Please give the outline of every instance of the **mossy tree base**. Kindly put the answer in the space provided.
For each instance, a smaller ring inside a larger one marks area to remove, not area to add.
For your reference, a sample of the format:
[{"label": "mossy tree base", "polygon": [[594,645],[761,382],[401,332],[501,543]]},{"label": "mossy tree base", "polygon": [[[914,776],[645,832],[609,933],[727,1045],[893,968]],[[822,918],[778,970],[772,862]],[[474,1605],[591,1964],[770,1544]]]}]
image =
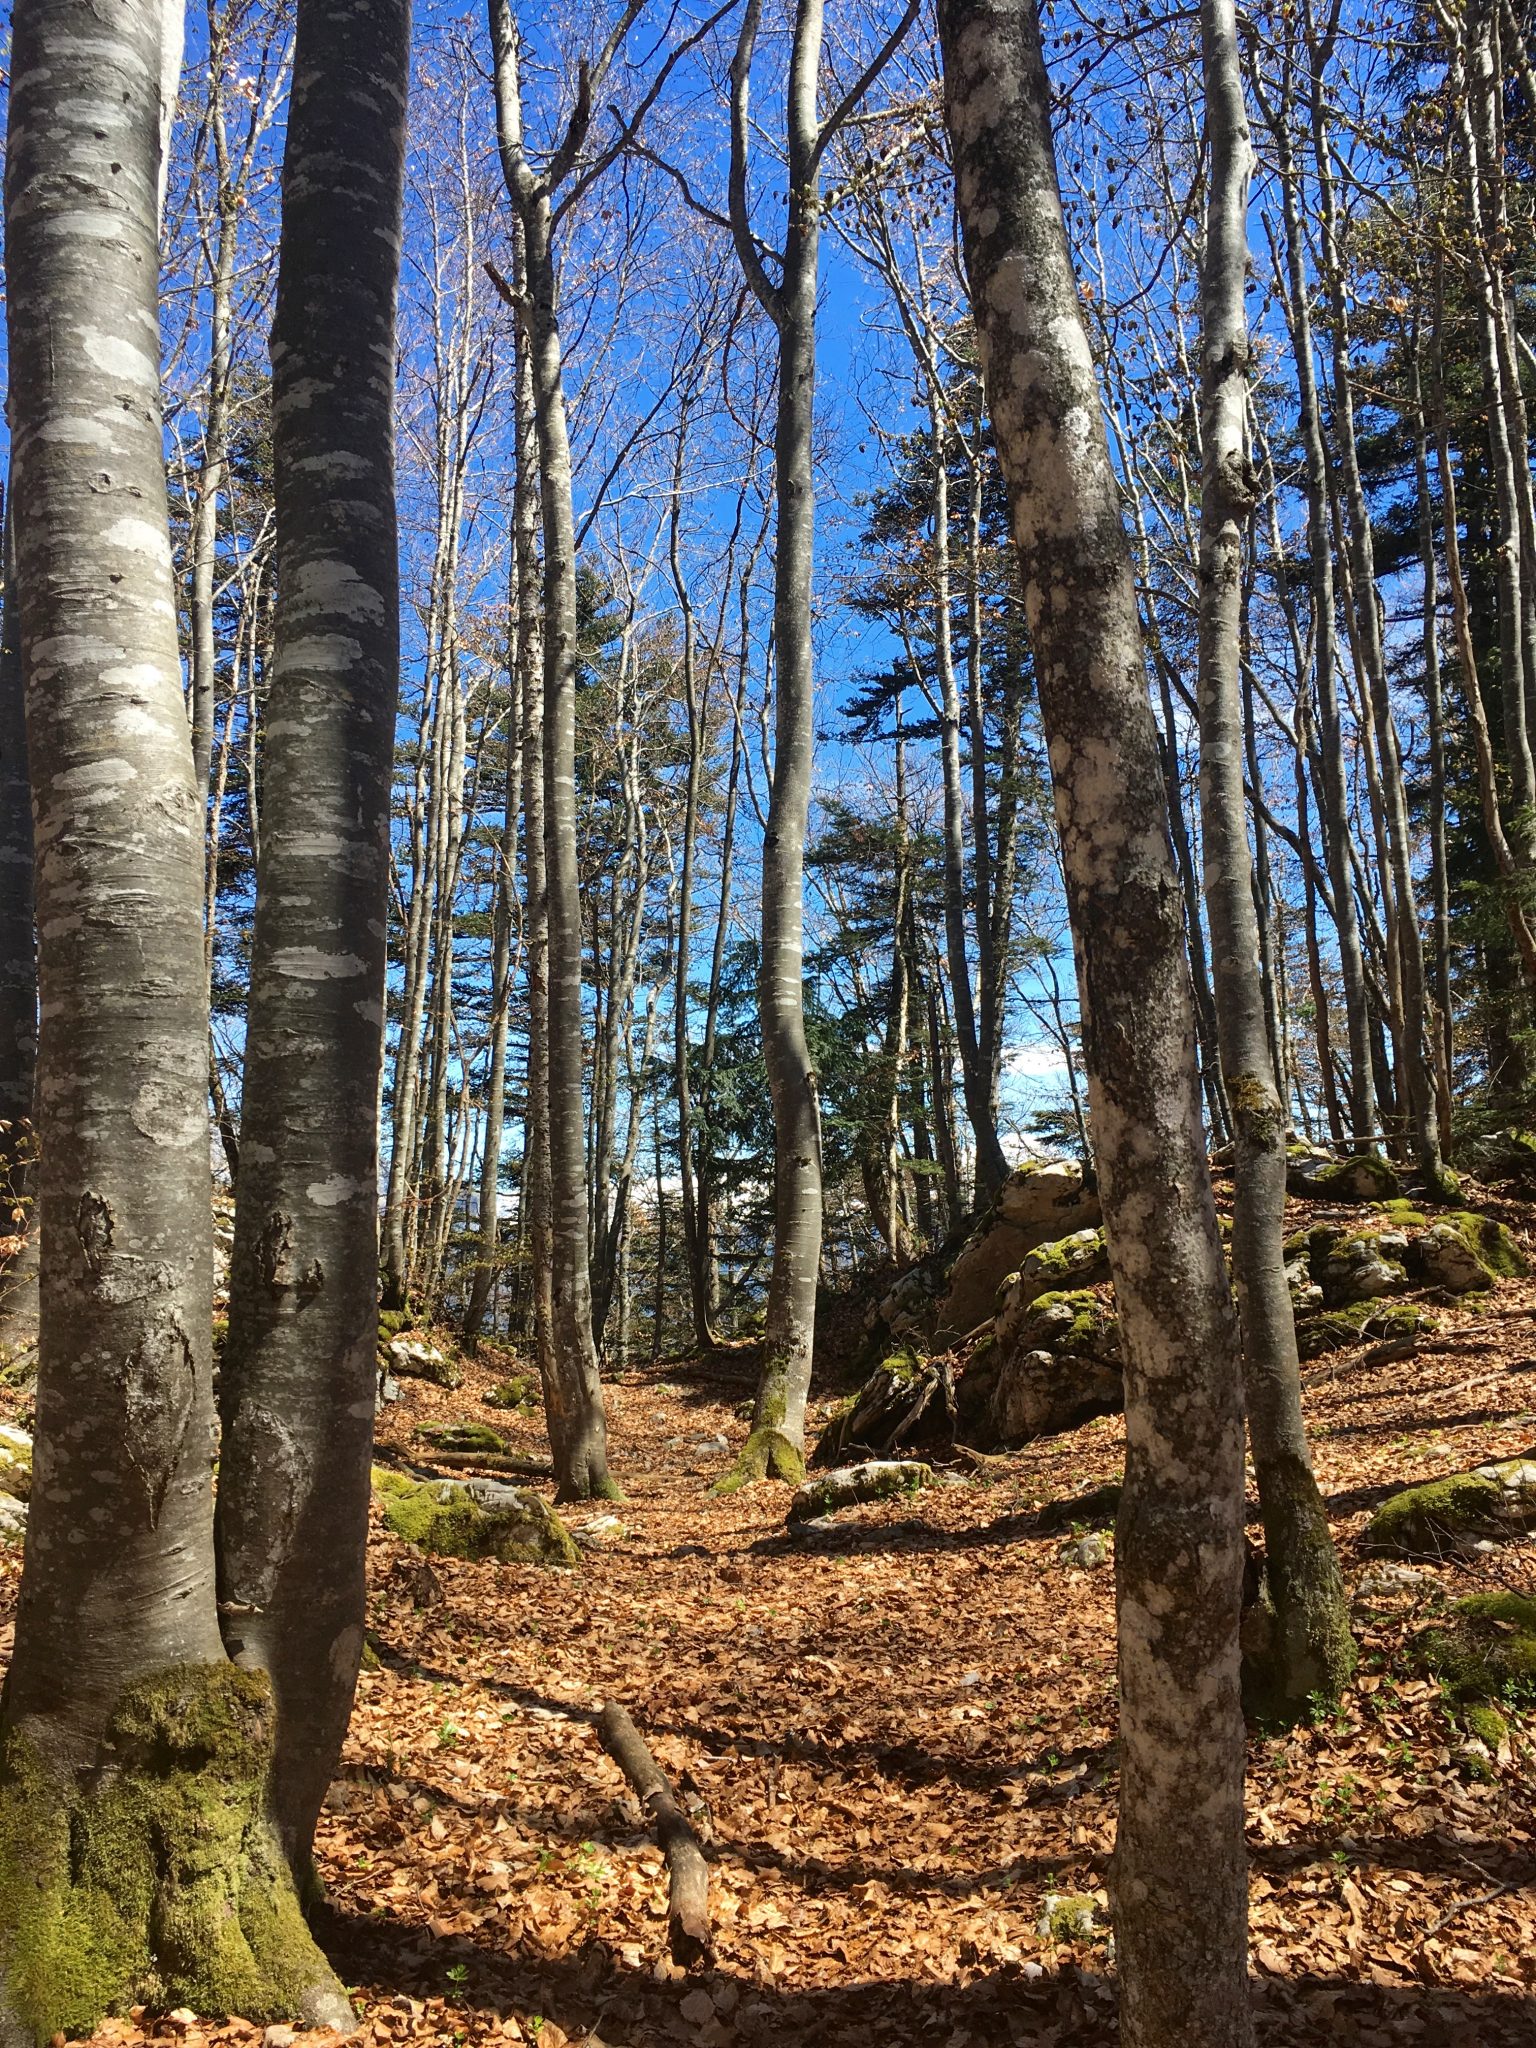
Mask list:
[{"label": "mossy tree base", "polygon": [[1244,1623],[1243,1693],[1245,1710],[1256,1721],[1290,1726],[1319,1705],[1335,1705],[1355,1671],[1356,1649],[1349,1623],[1348,1600],[1321,1497],[1313,1473],[1301,1466],[1266,1473],[1261,1487],[1266,1546],[1263,1586]]},{"label": "mossy tree base", "polygon": [[0,1759],[0,2041],[19,2043],[90,2034],[102,2018],[140,2004],[261,2020],[295,2019],[351,2030],[351,2004],[306,1927],[296,1890],[264,1810],[275,1720],[270,1685],[262,1674],[217,1664],[178,1667],[142,1680],[125,1692],[106,1734],[105,1766],[87,1789],[56,1774],[24,1729],[9,1732]]},{"label": "mossy tree base", "polygon": [[732,1469],[710,1488],[714,1496],[728,1496],[748,1485],[776,1478],[797,1488],[805,1482],[806,1468],[803,1452],[779,1428],[759,1427],[753,1430]]}]

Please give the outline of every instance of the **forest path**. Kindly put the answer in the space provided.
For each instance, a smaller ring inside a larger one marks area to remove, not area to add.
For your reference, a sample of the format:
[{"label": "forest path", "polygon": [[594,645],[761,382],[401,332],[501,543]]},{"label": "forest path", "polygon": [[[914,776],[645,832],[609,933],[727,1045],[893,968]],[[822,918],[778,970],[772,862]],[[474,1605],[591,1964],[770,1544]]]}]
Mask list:
[{"label": "forest path", "polygon": [[[435,1559],[425,1607],[418,1554],[375,1528],[370,1619],[379,1667],[364,1673],[344,1767],[323,1820],[318,1852],[333,1911],[326,1937],[359,1997],[365,2040],[786,2048],[786,2044],[1107,2044],[1115,2040],[1105,1914],[1093,1938],[1063,1947],[1037,1931],[1046,1894],[1102,1891],[1114,1829],[1112,1569],[1084,1570],[1034,1525],[1038,1510],[1119,1476],[1124,1431],[1109,1417],[903,1502],[845,1513],[835,1535],[785,1536],[783,1487],[751,1489],[719,1502],[706,1492],[744,1430],[728,1360],[629,1373],[609,1388],[610,1436],[625,1503],[568,1512],[585,1549],[579,1573]],[[1433,1591],[1530,1576],[1530,1551],[1470,1571],[1447,1565],[1358,1620],[1362,1673],[1339,1716],[1250,1746],[1254,1953],[1260,2042],[1528,2047],[1536,2027],[1536,1870],[1529,1733],[1492,1784],[1464,1776],[1438,1688],[1415,1674],[1405,1648]],[[1352,1585],[1364,1567],[1359,1532],[1386,1490],[1536,1445],[1536,1283],[1519,1282],[1481,1306],[1445,1311],[1438,1347],[1373,1369],[1344,1352],[1304,1369],[1317,1461]],[[686,1978],[665,1961],[665,1870],[631,1792],[598,1743],[590,1715],[610,1697],[624,1703],[693,1814],[711,1858],[715,1966]],[[382,1418],[385,1443],[421,1458],[417,1424],[450,1419],[489,1422],[521,1452],[541,1449],[541,1420],[483,1404],[510,1355],[487,1351],[453,1393],[410,1380]],[[253,2041],[259,2028],[108,2024],[97,2040]]]}]

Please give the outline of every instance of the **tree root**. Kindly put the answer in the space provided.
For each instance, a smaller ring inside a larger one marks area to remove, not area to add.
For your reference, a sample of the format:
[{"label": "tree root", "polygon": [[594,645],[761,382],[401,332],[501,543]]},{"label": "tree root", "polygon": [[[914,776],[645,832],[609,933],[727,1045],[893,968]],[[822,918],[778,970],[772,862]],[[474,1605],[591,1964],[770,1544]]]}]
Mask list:
[{"label": "tree root", "polygon": [[803,1452],[781,1430],[771,1427],[760,1427],[753,1430],[731,1471],[714,1484],[710,1491],[717,1497],[725,1497],[749,1485],[775,1477],[795,1487],[805,1482],[806,1468]]}]

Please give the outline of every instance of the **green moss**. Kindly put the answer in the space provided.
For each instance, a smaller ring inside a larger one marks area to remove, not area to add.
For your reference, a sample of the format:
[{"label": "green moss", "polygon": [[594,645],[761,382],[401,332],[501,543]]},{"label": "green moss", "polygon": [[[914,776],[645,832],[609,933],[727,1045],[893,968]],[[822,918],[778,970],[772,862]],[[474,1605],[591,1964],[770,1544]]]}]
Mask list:
[{"label": "green moss", "polygon": [[1021,1332],[1021,1340],[1030,1348],[1042,1348],[1068,1355],[1097,1356],[1115,1336],[1115,1321],[1097,1295],[1088,1289],[1056,1290],[1037,1296],[1030,1305]]},{"label": "green moss", "polygon": [[575,1566],[580,1556],[568,1531],[541,1497],[529,1491],[505,1488],[491,1504],[484,1504],[465,1487],[446,1481],[413,1482],[402,1475],[374,1468],[374,1488],[384,1503],[384,1523],[394,1534],[431,1554],[475,1561]]},{"label": "green moss", "polygon": [[1401,1197],[1401,1185],[1393,1166],[1378,1153],[1366,1152],[1324,1164],[1309,1176],[1314,1190],[1321,1198],[1331,1196],[1344,1200],[1373,1200],[1381,1202]]},{"label": "green moss", "polygon": [[1493,1278],[1513,1279],[1525,1277],[1529,1270],[1527,1262],[1509,1231],[1494,1218],[1463,1210],[1437,1219],[1437,1227],[1453,1228]]},{"label": "green moss", "polygon": [[925,1368],[927,1362],[923,1355],[909,1345],[900,1348],[883,1359],[878,1369],[899,1383],[908,1384],[916,1380]]},{"label": "green moss", "polygon": [[494,1429],[478,1421],[418,1425],[416,1434],[438,1451],[468,1454],[479,1452],[505,1454],[508,1448],[506,1440]]},{"label": "green moss", "polygon": [[1459,1700],[1536,1697],[1536,1599],[1506,1591],[1475,1595],[1455,1603],[1446,1617],[1419,1637],[1416,1647],[1420,1664],[1440,1677]]},{"label": "green moss", "polygon": [[1396,1341],[1433,1332],[1436,1326],[1432,1318],[1416,1304],[1376,1299],[1352,1304],[1298,1321],[1296,1331],[1299,1355],[1303,1361],[1313,1360],[1335,1350],[1366,1341]]},{"label": "green moss", "polygon": [[1049,1894],[1044,1902],[1038,1931],[1054,1942],[1065,1945],[1093,1939],[1095,1934],[1095,1917],[1097,1902],[1091,1895],[1069,1894]]},{"label": "green moss", "polygon": [[1508,1738],[1509,1724],[1503,1712],[1486,1701],[1473,1701],[1462,1707],[1462,1720],[1469,1734],[1484,1743],[1487,1748],[1496,1755]]},{"label": "green moss", "polygon": [[1061,1239],[1037,1246],[1028,1253],[1022,1271],[1031,1283],[1037,1286],[1043,1283],[1061,1292],[1068,1283],[1085,1279],[1101,1268],[1108,1271],[1105,1231],[1099,1228],[1073,1233]]},{"label": "green moss", "polygon": [[1242,1073],[1229,1078],[1226,1085],[1229,1104],[1234,1116],[1247,1125],[1254,1141],[1268,1146],[1281,1134],[1283,1123],[1281,1107],[1272,1079],[1256,1073]]},{"label": "green moss", "polygon": [[1455,1474],[1399,1492],[1380,1506],[1368,1526],[1367,1539],[1374,1550],[1405,1556],[1439,1556],[1457,1548],[1464,1539],[1482,1537],[1498,1527],[1503,1494],[1497,1483],[1471,1473]]},{"label": "green moss", "polygon": [[486,1405],[498,1410],[518,1410],[531,1408],[536,1404],[537,1392],[528,1379],[519,1376],[515,1376],[496,1385],[484,1397]]},{"label": "green moss", "polygon": [[1380,1205],[1382,1217],[1389,1226],[1396,1229],[1424,1228],[1428,1218],[1405,1197],[1386,1201]]},{"label": "green moss", "polygon": [[22,1735],[12,1732],[0,1761],[0,1951],[7,2005],[34,2038],[90,2033],[101,2018],[138,2002],[260,2019],[298,2016],[308,2010],[339,2017],[346,2002],[310,1936],[264,1812],[273,1723],[271,1689],[264,1675],[221,1664],[178,1667],[140,1680],[123,1695],[103,1745],[114,1766],[88,1789],[59,1779]]},{"label": "green moss", "polygon": [[32,1486],[33,1462],[32,1444],[23,1431],[0,1425],[0,1492],[22,1501],[30,1501]]},{"label": "green moss", "polygon": [[761,1423],[754,1428],[734,1465],[710,1490],[716,1497],[726,1497],[746,1486],[775,1478],[799,1488],[805,1481],[806,1471],[803,1453],[778,1427]]},{"label": "green moss", "polygon": [[382,1345],[405,1330],[412,1328],[415,1322],[415,1317],[410,1311],[380,1310],[378,1320],[379,1340]]}]

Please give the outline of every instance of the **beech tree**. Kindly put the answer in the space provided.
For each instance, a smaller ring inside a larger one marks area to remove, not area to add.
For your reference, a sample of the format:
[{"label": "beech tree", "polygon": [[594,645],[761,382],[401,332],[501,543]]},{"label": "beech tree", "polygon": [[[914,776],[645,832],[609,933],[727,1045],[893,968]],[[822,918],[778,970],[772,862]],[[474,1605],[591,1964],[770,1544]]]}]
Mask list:
[{"label": "beech tree", "polygon": [[21,1597],[0,1733],[0,2000],[8,2038],[88,2033],[103,2014],[144,1996],[205,2009],[349,2023],[349,2003],[309,1937],[265,1804],[275,1713],[269,1680],[228,1662],[219,1634],[212,1537],[212,1262],[202,890],[203,798],[194,781],[177,643],[159,382],[158,227],[165,127],[180,62],[180,15],[153,0],[129,0],[106,16],[83,0],[26,0],[15,9],[5,193],[17,588],[37,850],[41,1319],[34,1485]]},{"label": "beech tree", "polygon": [[1273,1611],[1273,1637],[1263,1658],[1268,1707],[1299,1715],[1313,1696],[1336,1698],[1354,1667],[1347,1599],[1305,1436],[1295,1326],[1283,1248],[1288,1121],[1279,1093],[1264,998],[1244,787],[1246,759],[1241,684],[1242,555],[1256,487],[1246,439],[1250,351],[1245,297],[1248,268],[1247,212],[1252,152],[1244,103],[1234,0],[1202,0],[1201,35],[1209,163],[1201,292],[1200,401],[1202,467],[1199,573],[1199,710],[1202,844],[1218,1041],[1234,1140],[1233,1272],[1240,1307],[1249,1425],[1265,1527],[1267,1588]]},{"label": "beech tree", "polygon": [[804,1018],[804,875],[814,736],[815,683],[812,620],[815,509],[813,449],[821,162],[829,145],[916,18],[913,0],[875,57],[825,118],[820,112],[823,0],[796,0],[787,89],[785,162],[787,195],[782,248],[769,258],[779,275],[772,277],[752,221],[749,180],[750,75],[761,19],[761,0],[747,0],[731,68],[729,219],[742,274],[776,329],[778,378],[774,444],[775,483],[773,765],[763,847],[759,1002],[763,1047],[774,1112],[774,1247],[757,1396],[751,1432],[728,1486],[776,1476],[796,1484],[804,1476],[804,1417],[810,1382],[822,1237],[822,1172],[820,1108]]},{"label": "beech tree", "polygon": [[1116,1547],[1121,1712],[1120,1809],[1114,1880],[1122,2039],[1134,2048],[1237,2048],[1247,2040],[1246,1875],[1238,1640],[1243,1548],[1243,1463],[1237,1334],[1206,1163],[1180,893],[1168,832],[1131,563],[1063,219],[1050,124],[1050,92],[1033,0],[939,0],[946,116],[985,384],[1012,507],[1055,793],[1082,1006],[1090,1111],[1125,1365],[1127,1459]]},{"label": "beech tree", "polygon": [[3,524],[3,594],[0,598],[0,1237],[8,1248],[0,1252],[0,1368],[19,1360],[35,1342],[37,1310],[37,1234],[30,1204],[37,1022],[32,825],[18,615],[12,574],[10,521]]},{"label": "beech tree", "polygon": [[284,164],[281,258],[272,346],[278,602],[265,757],[266,795],[252,959],[229,1331],[220,1389],[223,1429],[218,1511],[221,1620],[232,1657],[272,1676],[280,1717],[270,1796],[295,1873],[307,1878],[311,1835],[345,1734],[363,1644],[365,1559],[377,1334],[378,1087],[382,1049],[390,805],[399,658],[399,605],[393,445],[395,334],[409,37],[409,0],[301,0]]}]

